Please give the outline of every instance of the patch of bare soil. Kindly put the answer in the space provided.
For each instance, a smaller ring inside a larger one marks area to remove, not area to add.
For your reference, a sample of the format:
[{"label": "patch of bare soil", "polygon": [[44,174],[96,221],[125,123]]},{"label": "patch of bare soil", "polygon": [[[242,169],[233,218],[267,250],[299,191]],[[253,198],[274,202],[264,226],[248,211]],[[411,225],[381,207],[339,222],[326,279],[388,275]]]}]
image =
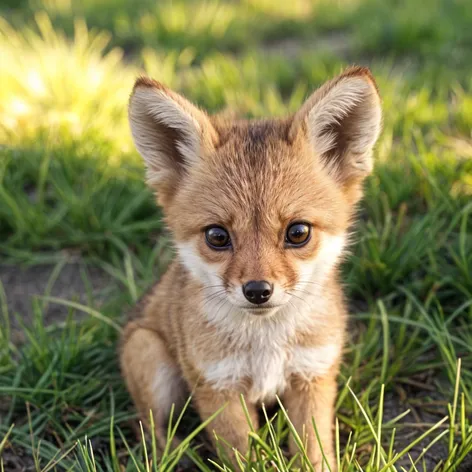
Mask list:
[{"label": "patch of bare soil", "polygon": [[32,456],[20,449],[15,447],[16,448],[8,448],[1,453],[0,457],[3,462],[3,467],[5,471],[12,472],[32,472],[36,470],[36,468]]},{"label": "patch of bare soil", "polygon": [[[107,290],[117,282],[108,274],[99,268],[86,263],[81,259],[71,262],[67,262],[61,267],[49,264],[25,266],[0,264],[0,280],[6,294],[9,317],[12,327],[12,341],[21,341],[21,332],[20,327],[21,323],[29,325],[33,317],[35,298],[46,295],[59,298],[68,301],[72,300],[82,303],[86,303],[90,296],[95,301],[103,300]],[[44,321],[46,325],[62,321],[66,318],[68,310],[66,306],[54,303],[48,303],[44,305]]]},{"label": "patch of bare soil", "polygon": [[[408,410],[411,412],[401,419],[396,425],[396,452],[399,452],[407,446],[443,417],[446,410],[446,404],[442,405],[437,411],[427,410],[428,401],[425,399],[425,408],[419,408],[406,401],[402,401],[398,395],[391,394],[386,397],[384,405],[384,422],[388,422]],[[425,471],[431,471],[442,461],[448,456],[446,443],[441,441],[436,444],[424,454]],[[409,451],[412,460],[414,461],[421,455],[423,451],[430,443],[442,430],[440,430],[421,442]],[[407,470],[411,469],[412,462],[405,456],[396,463],[396,467],[403,467]],[[417,467],[419,471],[423,471],[423,459],[421,459]]]},{"label": "patch of bare soil", "polygon": [[[396,453],[405,448],[448,414],[447,405],[452,399],[445,399],[436,386],[432,381],[435,374],[420,374],[420,378],[408,379],[409,385],[397,385],[394,392],[387,394],[384,404],[384,422],[390,421],[408,410],[411,411],[395,425],[396,429]],[[407,452],[411,455],[411,461],[407,456],[398,461],[395,465],[409,471],[412,467],[412,461],[416,461],[420,455],[422,457],[416,466],[417,472],[431,472],[441,463],[443,464],[448,455],[447,436],[429,447],[430,443],[449,425],[447,420],[444,425]],[[454,471],[458,472],[472,472],[472,456],[468,456]],[[438,470],[445,470],[441,466]],[[425,447],[427,451],[423,454]]]}]

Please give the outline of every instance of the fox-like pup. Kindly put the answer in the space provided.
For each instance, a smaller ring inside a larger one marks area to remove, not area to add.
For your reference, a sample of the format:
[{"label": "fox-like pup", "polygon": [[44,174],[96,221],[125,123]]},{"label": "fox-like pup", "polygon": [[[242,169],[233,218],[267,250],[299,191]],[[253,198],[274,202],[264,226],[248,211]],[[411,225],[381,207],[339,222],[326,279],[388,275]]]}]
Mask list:
[{"label": "fox-like pup", "polygon": [[[152,411],[157,439],[162,447],[166,439],[166,425],[172,404],[179,408],[190,394],[202,421],[226,404],[226,408],[208,426],[211,438],[220,437],[243,454],[247,452],[249,426],[239,397],[242,393],[254,427],[258,425],[258,406],[281,400],[306,447],[307,456],[317,471],[322,469],[323,458],[313,425],[314,419],[325,456],[333,471],[336,466],[333,439],[334,406],[336,382],[345,336],[347,314],[338,271],[364,180],[373,168],[372,150],[381,129],[381,104],[375,80],[367,68],[351,67],[316,90],[294,115],[281,119],[235,121],[209,115],[172,90],[149,78],[137,79],[129,102],[129,119],[134,142],[147,167],[147,182],[156,195],[176,249],[176,257],[157,285],[145,296],[135,309],[136,315],[125,327],[120,352],[123,377],[144,424]],[[291,455],[299,451],[293,438],[289,445]]]}]

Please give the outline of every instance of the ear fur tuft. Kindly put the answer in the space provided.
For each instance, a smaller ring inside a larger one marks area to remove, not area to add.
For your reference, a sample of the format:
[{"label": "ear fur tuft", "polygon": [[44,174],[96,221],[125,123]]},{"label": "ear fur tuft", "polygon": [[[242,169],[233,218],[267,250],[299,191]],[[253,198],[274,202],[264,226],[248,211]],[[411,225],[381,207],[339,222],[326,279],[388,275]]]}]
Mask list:
[{"label": "ear fur tuft", "polygon": [[130,98],[128,114],[132,134],[136,147],[146,163],[148,183],[157,191],[158,195],[170,187],[175,187],[175,182],[183,172],[197,163],[208,150],[217,144],[218,136],[207,115],[184,98],[157,81],[146,77],[139,77],[136,81]]},{"label": "ear fur tuft", "polygon": [[323,85],[311,95],[294,117],[289,134],[292,140],[303,131],[316,155],[336,178],[345,182],[356,178],[361,179],[371,172],[373,166],[372,159],[372,149],[379,135],[381,128],[381,112],[380,99],[376,83],[369,69],[362,67],[350,67],[337,77]]}]

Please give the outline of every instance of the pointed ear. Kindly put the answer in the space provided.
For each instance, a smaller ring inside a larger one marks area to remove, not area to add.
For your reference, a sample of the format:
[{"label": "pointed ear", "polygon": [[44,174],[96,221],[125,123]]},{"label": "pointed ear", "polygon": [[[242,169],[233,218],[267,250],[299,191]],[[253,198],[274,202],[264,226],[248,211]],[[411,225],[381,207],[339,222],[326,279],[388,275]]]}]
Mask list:
[{"label": "pointed ear", "polygon": [[358,182],[371,172],[373,166],[372,157],[372,149],[379,135],[381,127],[381,109],[380,100],[375,80],[367,68],[353,67],[348,69],[336,78],[328,82],[314,92],[295,115],[290,130],[291,139],[301,136],[308,140],[315,154],[342,185],[347,186],[354,182]]},{"label": "pointed ear", "polygon": [[181,176],[207,152],[215,146],[218,138],[217,134],[207,115],[184,98],[156,81],[143,77],[137,80],[130,98],[129,107],[129,119],[132,135],[137,149],[145,161],[147,172],[148,183],[157,193],[160,203],[164,204],[171,198]]}]

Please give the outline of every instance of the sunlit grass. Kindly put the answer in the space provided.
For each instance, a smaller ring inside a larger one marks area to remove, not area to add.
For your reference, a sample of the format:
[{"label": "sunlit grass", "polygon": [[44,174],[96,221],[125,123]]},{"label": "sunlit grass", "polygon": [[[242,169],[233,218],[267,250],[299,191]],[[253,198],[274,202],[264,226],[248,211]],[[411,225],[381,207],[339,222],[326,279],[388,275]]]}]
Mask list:
[{"label": "sunlit grass", "polygon": [[54,31],[47,15],[39,14],[36,19],[40,34],[30,29],[19,33],[2,20],[0,24],[0,49],[2,56],[2,66],[0,70],[0,142],[16,145],[35,139],[42,133],[47,133],[51,139],[59,139],[65,134],[74,137],[99,135],[112,145],[110,159],[131,150],[126,121],[126,101],[136,73],[131,67],[124,67],[121,62],[122,52],[116,49],[105,53],[105,49],[109,42],[109,34],[89,32],[83,21],[76,21],[73,43],[60,32]]},{"label": "sunlit grass", "polygon": [[[199,57],[211,51],[222,50],[239,51],[254,47],[258,40],[271,40],[280,35],[298,36],[298,30],[304,35],[310,30],[308,22],[313,16],[318,3],[323,3],[326,7],[327,2],[313,2],[309,0],[295,0],[289,3],[279,0],[272,1],[246,0],[239,2],[216,0],[207,0],[200,2],[190,0],[166,0],[158,2],[147,0],[139,0],[133,3],[122,0],[103,0],[99,2],[88,0],[79,2],[71,0],[30,0],[26,22],[31,19],[32,11],[45,11],[53,20],[55,24],[69,32],[73,31],[73,19],[77,16],[86,18],[91,25],[100,29],[107,29],[115,34],[114,41],[128,50],[134,50],[145,45],[151,45],[156,48],[181,49],[191,45]],[[24,19],[19,15],[12,14],[13,19],[20,25]],[[317,15],[329,10],[326,8],[317,9]],[[300,30],[300,21],[307,26]]]}]

